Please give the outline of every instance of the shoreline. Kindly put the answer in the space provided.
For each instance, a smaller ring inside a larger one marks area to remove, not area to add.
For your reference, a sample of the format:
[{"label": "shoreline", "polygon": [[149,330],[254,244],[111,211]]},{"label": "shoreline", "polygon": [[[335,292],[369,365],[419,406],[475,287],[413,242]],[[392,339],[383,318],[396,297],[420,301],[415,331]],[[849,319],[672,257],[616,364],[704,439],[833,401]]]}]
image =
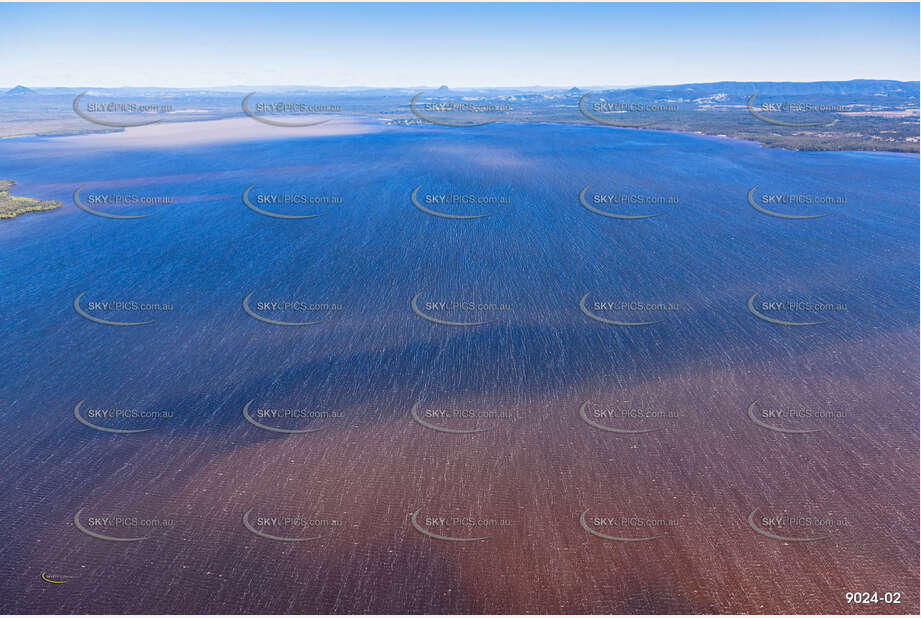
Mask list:
[{"label": "shoreline", "polygon": [[279,139],[331,137],[377,133],[385,128],[382,123],[367,122],[375,119],[364,117],[334,117],[318,124],[296,127],[283,127],[268,125],[240,116],[231,116],[223,118],[166,122],[136,127],[127,127],[122,130],[59,135],[35,135],[31,139],[54,139],[58,145],[82,146],[92,142],[95,147],[117,149],[178,147]]},{"label": "shoreline", "polygon": [[40,200],[33,198],[9,195],[9,190],[17,183],[12,180],[0,180],[0,220],[4,220],[13,219],[23,215],[54,210],[58,209],[62,207],[62,203],[57,201],[47,200]]},{"label": "shoreline", "polygon": [[[148,126],[78,131],[67,129],[60,132],[51,131],[17,135],[0,135],[0,140],[63,138],[96,137],[127,135],[141,137],[137,130],[145,130],[144,134],[162,131],[167,127],[173,127],[171,133],[177,133],[180,126],[219,127],[208,123],[253,123],[240,139],[276,138],[287,136],[296,137],[345,135],[375,132],[391,127],[403,127],[393,115],[368,115],[356,114],[332,116],[328,122],[319,125],[300,127],[275,127],[249,120],[245,115],[235,113],[212,118],[172,120]],[[503,124],[523,126],[540,125],[596,127],[687,135],[757,144],[764,148],[794,152],[852,152],[921,155],[921,148],[910,149],[896,147],[858,148],[848,147],[843,144],[839,147],[796,147],[792,145],[776,144],[757,136],[750,137],[721,133],[710,133],[691,129],[644,127],[610,127],[578,119],[571,121],[562,120],[508,121],[497,120],[494,124]],[[233,136],[227,135],[215,140],[205,139],[199,142],[216,141],[225,142],[234,141]],[[404,128],[415,127],[440,126],[436,123],[406,124]],[[260,127],[264,128],[263,135],[256,135]],[[370,126],[375,128],[371,131],[361,130]]]}]

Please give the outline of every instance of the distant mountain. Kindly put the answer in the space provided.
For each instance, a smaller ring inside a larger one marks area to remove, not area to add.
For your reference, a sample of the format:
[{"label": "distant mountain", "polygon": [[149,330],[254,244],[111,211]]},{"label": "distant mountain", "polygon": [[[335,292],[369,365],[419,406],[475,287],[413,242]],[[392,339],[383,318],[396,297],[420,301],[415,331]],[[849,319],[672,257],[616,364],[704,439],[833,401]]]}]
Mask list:
[{"label": "distant mountain", "polygon": [[11,96],[34,95],[38,94],[33,90],[22,85],[18,85],[13,88],[7,91],[5,95]]},{"label": "distant mountain", "polygon": [[889,80],[851,80],[846,81],[794,82],[722,82],[653,86],[618,90],[619,94],[629,93],[638,97],[653,97],[691,100],[716,94],[721,94],[736,98],[749,97],[756,93],[765,96],[806,96],[847,97],[892,96],[906,98],[917,98],[919,93],[919,82],[905,82]]}]

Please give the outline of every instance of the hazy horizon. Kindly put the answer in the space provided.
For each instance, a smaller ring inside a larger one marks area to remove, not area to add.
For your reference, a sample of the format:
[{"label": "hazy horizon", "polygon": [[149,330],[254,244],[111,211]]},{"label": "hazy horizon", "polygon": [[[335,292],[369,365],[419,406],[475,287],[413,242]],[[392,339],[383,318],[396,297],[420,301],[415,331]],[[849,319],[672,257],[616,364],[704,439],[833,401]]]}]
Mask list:
[{"label": "hazy horizon", "polygon": [[19,87],[34,89],[68,89],[93,88],[109,90],[130,89],[195,90],[218,92],[251,88],[270,89],[312,89],[360,91],[364,90],[435,89],[446,87],[451,90],[463,91],[480,90],[541,90],[552,91],[576,88],[580,90],[595,89],[625,89],[667,87],[697,84],[740,83],[793,83],[802,84],[835,82],[874,81],[890,81],[908,83],[919,83],[919,79],[908,80],[880,77],[878,78],[866,78],[811,80],[804,81],[772,79],[754,80],[718,80],[707,82],[686,82],[664,83],[632,84],[627,85],[607,84],[518,85],[462,86],[453,87],[449,84],[427,85],[414,84],[388,86],[370,85],[338,86],[319,84],[244,84],[178,87],[174,86],[129,84],[114,86],[101,86],[89,84],[50,85],[30,84],[22,82],[0,86],[0,90],[9,90]]},{"label": "hazy horizon", "polygon": [[6,24],[0,55],[18,59],[0,66],[0,83],[66,87],[77,82],[110,89],[143,80],[162,88],[213,89],[236,83],[264,87],[281,84],[323,84],[332,88],[397,88],[412,84],[448,85],[456,89],[510,87],[504,84],[616,84],[620,87],[739,81],[848,81],[854,79],[919,80],[919,4],[904,3],[748,4],[496,4],[467,6],[449,3],[421,6],[417,4],[210,4],[108,4],[104,5],[0,4],[0,19]]}]

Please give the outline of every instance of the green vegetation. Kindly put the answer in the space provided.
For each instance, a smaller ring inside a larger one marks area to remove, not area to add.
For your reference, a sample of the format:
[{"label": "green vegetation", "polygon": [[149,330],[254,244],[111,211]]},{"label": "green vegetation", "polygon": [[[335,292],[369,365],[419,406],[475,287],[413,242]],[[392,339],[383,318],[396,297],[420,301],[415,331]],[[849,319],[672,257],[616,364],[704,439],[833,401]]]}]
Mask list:
[{"label": "green vegetation", "polygon": [[0,180],[0,219],[9,219],[27,213],[51,210],[61,207],[61,203],[56,201],[42,201],[30,198],[13,196],[9,196],[9,189],[16,184],[11,180]]},{"label": "green vegetation", "polygon": [[[445,87],[423,91],[415,88],[343,89],[284,87],[258,92],[257,100],[337,107],[341,116],[371,117],[399,126],[425,125],[432,120],[454,122],[566,123],[605,126],[596,119],[627,125],[647,125],[641,129],[694,133],[753,141],[769,147],[808,151],[841,150],[888,151],[918,153],[921,88],[918,81],[857,80],[802,83],[782,82],[722,82],[589,91],[577,88],[500,88],[455,90]],[[0,95],[0,138],[36,135],[55,135],[105,132],[120,130],[98,126],[73,113],[73,102],[86,88],[16,88]],[[242,117],[241,103],[249,88],[207,91],[148,88],[94,89],[98,100],[167,104],[174,108],[167,122]],[[496,113],[480,110],[472,113],[449,111],[439,108],[459,104],[496,109]],[[632,106],[629,111],[606,109],[604,105]],[[415,96],[421,117],[409,107]],[[585,116],[581,104],[595,119]]]}]

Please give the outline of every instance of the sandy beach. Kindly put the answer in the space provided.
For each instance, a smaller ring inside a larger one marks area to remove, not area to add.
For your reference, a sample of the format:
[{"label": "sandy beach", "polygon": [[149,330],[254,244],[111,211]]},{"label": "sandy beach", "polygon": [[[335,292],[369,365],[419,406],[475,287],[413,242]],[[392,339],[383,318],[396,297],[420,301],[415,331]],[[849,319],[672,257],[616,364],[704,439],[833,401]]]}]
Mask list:
[{"label": "sandy beach", "polygon": [[308,137],[323,137],[368,134],[384,130],[384,124],[369,119],[328,116],[290,118],[280,117],[272,119],[284,122],[318,122],[329,119],[321,124],[299,127],[283,127],[266,124],[247,117],[186,122],[162,123],[138,127],[129,127],[122,131],[49,138],[64,146],[72,144],[78,148],[95,147],[101,149],[166,148],[217,144],[246,141],[259,141]]}]

